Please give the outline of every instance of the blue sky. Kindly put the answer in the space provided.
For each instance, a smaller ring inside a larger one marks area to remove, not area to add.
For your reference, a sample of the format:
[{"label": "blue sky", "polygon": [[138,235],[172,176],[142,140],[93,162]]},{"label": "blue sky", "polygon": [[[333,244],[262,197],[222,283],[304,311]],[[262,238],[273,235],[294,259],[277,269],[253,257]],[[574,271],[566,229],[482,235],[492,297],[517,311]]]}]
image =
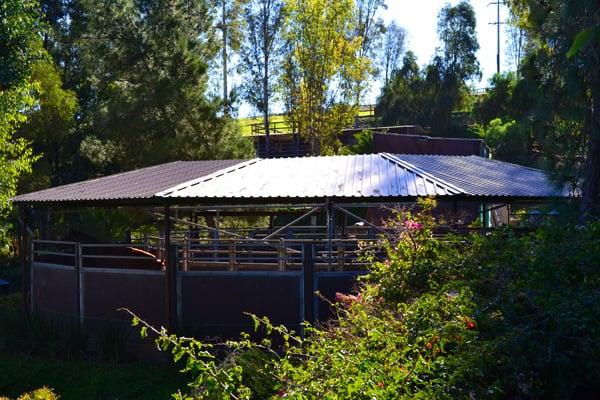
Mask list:
[{"label": "blue sky", "polygon": [[[394,20],[407,30],[408,38],[407,48],[411,50],[417,55],[419,64],[424,64],[430,61],[438,43],[437,34],[437,16],[440,10],[446,3],[456,4],[460,1],[436,0],[387,0],[388,8],[382,16],[387,21]],[[497,51],[496,36],[496,26],[488,23],[496,21],[497,9],[495,5],[489,5],[493,0],[470,0],[471,4],[475,9],[477,21],[477,31],[480,48],[477,54],[482,70],[483,76],[481,85],[485,86],[486,82],[496,71],[496,55]],[[501,68],[506,68],[504,57],[505,43],[506,39],[503,26],[501,26]],[[507,15],[506,7],[501,6],[501,20],[505,19]]]},{"label": "blue sky", "polygon": [[[394,20],[407,30],[407,39],[406,48],[414,52],[417,56],[419,65],[427,64],[431,59],[438,45],[437,32],[437,14],[446,3],[457,4],[460,0],[386,0],[387,10],[381,13],[381,17],[387,22]],[[496,71],[496,55],[497,51],[496,36],[496,26],[488,23],[496,21],[496,5],[489,5],[493,0],[469,0],[475,10],[477,21],[477,32],[480,48],[477,54],[482,72],[482,78],[480,82],[473,82],[474,87],[486,87],[488,81]],[[504,72],[507,68],[505,52],[506,38],[503,25],[501,31],[501,67]],[[364,104],[374,103],[380,90],[379,83],[374,83],[365,99]],[[246,105],[242,105],[239,110],[239,116],[253,115],[252,110]],[[501,20],[505,19],[507,15],[506,7],[501,7]]]}]

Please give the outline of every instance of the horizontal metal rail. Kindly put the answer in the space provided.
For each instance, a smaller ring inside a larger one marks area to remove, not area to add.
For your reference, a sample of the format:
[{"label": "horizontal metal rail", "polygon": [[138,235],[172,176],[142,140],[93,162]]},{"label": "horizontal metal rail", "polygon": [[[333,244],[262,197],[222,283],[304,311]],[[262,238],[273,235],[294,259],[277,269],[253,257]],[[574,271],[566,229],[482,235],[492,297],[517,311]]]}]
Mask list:
[{"label": "horizontal metal rail", "polygon": [[73,257],[76,255],[73,253],[56,252],[50,251],[38,250],[34,250],[34,254],[41,255],[53,255],[69,257]]},{"label": "horizontal metal rail", "polygon": [[76,245],[77,243],[78,242],[67,241],[47,240],[36,239],[31,242],[34,244],[50,244],[69,245]]}]

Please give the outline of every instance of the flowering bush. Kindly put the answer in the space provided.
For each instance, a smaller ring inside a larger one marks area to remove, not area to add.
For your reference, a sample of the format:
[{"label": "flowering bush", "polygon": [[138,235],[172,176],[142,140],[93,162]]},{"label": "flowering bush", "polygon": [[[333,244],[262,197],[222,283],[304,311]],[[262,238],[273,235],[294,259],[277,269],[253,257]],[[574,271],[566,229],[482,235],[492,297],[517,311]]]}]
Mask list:
[{"label": "flowering bush", "polygon": [[[214,347],[192,339],[180,338],[158,331],[161,348],[171,348],[176,359],[185,359],[186,370],[199,376],[191,385],[190,398],[223,399],[279,398],[294,399],[388,399],[438,398],[503,399],[594,398],[600,391],[600,252],[600,222],[585,227],[544,226],[534,233],[518,236],[508,228],[488,236],[457,237],[450,235],[435,239],[433,233],[436,222],[431,215],[432,201],[425,201],[415,210],[399,210],[390,226],[395,234],[380,240],[387,257],[383,262],[372,261],[371,271],[362,281],[359,295],[336,294],[338,318],[322,326],[305,326],[304,339],[282,327],[273,327],[266,318],[253,317],[257,326],[282,338],[283,346],[274,350],[269,340],[254,344],[249,339],[223,344],[229,351],[225,357],[218,357]],[[374,257],[367,249],[365,258]]]}]

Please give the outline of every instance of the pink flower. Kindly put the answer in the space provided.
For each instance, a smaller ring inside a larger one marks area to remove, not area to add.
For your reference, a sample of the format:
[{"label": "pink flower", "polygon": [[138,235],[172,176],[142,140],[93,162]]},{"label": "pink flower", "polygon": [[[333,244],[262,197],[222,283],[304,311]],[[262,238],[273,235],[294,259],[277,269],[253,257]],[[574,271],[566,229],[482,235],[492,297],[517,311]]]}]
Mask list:
[{"label": "pink flower", "polygon": [[412,230],[421,230],[423,227],[424,226],[420,223],[416,221],[412,220],[406,220],[404,223],[404,225],[407,229]]},{"label": "pink flower", "polygon": [[360,302],[362,299],[362,294],[355,295],[340,293],[341,292],[336,292],[335,296],[335,300],[346,305],[350,305],[356,302]]}]

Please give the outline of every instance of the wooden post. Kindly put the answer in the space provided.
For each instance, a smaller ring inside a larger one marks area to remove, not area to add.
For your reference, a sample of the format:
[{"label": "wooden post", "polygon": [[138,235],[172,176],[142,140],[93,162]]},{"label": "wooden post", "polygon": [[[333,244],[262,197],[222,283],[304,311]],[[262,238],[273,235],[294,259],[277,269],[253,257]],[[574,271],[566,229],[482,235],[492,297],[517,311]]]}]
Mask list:
[{"label": "wooden post", "polygon": [[286,265],[285,266],[286,263],[285,261],[286,253],[285,243],[282,237],[279,242],[278,251],[278,270],[281,271],[285,271]]},{"label": "wooden post", "polygon": [[171,219],[170,206],[166,205],[164,209],[164,243],[166,259],[164,264],[166,268],[165,275],[165,303],[167,322],[168,327],[171,332],[175,330],[177,326],[176,316],[177,312],[176,305],[177,298],[176,300],[177,293],[176,288],[177,282],[176,278],[177,272],[177,254],[176,247],[171,244]]},{"label": "wooden post", "polygon": [[25,315],[28,316],[32,308],[31,299],[31,272],[27,264],[27,250],[28,246],[27,241],[27,213],[26,206],[20,206],[18,210],[19,214],[19,228],[18,235],[19,257],[22,274],[23,309]]},{"label": "wooden post", "polygon": [[344,265],[344,261],[345,249],[343,243],[339,242],[337,249],[337,271],[343,271]]},{"label": "wooden post", "polygon": [[332,266],[332,255],[333,257],[332,248],[332,241],[335,234],[335,227],[334,210],[332,201],[328,199],[327,201],[326,214],[327,219],[326,223],[327,229],[327,243],[328,265],[328,269],[331,270]]},{"label": "wooden post", "polygon": [[235,269],[236,257],[235,259],[236,247],[234,240],[232,243],[231,241],[228,248],[229,252],[229,268],[228,266],[229,271],[234,271]]},{"label": "wooden post", "polygon": [[77,314],[81,328],[83,328],[85,320],[85,311],[84,304],[85,300],[84,285],[84,278],[83,263],[82,246],[80,242],[76,242],[74,246],[75,258],[74,256],[75,262],[76,290],[76,294]]},{"label": "wooden post", "polygon": [[30,281],[29,286],[29,291],[30,295],[28,297],[30,303],[29,306],[29,312],[34,313],[34,241],[32,236],[29,245],[29,258],[28,262],[29,278]]},{"label": "wooden post", "polygon": [[188,271],[188,265],[189,251],[190,241],[188,238],[187,233],[185,237],[184,236],[184,241],[182,251],[183,251],[182,258],[183,256],[182,265],[182,270],[184,271]]},{"label": "wooden post", "polygon": [[314,290],[315,292],[314,284],[314,245],[311,243],[303,243],[303,284],[304,306],[304,319],[310,323],[314,322]]},{"label": "wooden post", "polygon": [[178,326],[177,315],[177,246],[170,243],[167,252],[167,269],[166,273],[167,289],[167,306],[168,326],[170,331],[174,332]]}]

